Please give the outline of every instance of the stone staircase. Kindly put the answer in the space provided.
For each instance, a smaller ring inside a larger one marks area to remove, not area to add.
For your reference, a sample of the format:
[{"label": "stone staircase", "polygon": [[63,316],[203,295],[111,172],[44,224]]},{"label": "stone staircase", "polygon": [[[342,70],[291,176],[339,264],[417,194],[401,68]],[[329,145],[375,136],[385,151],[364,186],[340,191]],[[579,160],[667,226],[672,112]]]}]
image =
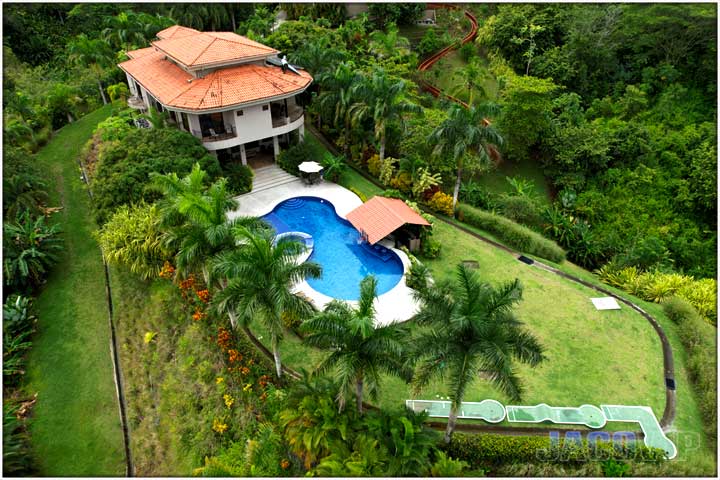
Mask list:
[{"label": "stone staircase", "polygon": [[274,164],[269,166],[263,167],[254,170],[254,175],[252,193],[270,189],[280,185],[291,183],[296,181],[300,181],[300,179],[286,172]]}]

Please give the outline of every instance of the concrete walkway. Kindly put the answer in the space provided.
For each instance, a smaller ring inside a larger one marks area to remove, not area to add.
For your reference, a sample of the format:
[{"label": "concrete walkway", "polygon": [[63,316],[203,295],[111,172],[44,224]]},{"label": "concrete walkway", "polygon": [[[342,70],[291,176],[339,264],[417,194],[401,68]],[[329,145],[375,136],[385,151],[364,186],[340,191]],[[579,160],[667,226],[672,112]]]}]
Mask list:
[{"label": "concrete walkway", "polygon": [[[282,201],[299,196],[310,196],[325,199],[333,205],[338,216],[345,218],[348,213],[363,203],[360,198],[352,192],[332,182],[324,181],[315,185],[306,185],[299,178],[292,181],[288,181],[272,186],[265,184],[249,193],[235,197],[240,206],[228,215],[230,219],[242,216],[262,216],[268,214]],[[411,265],[406,253],[394,248],[391,243],[387,242],[383,245],[393,250],[402,261],[405,273],[399,283],[389,291],[379,296],[375,302],[377,325],[385,325],[396,322],[406,321],[417,313],[419,306],[412,297],[412,290],[405,285],[405,274]],[[294,287],[294,290],[307,296],[318,309],[322,309],[333,299],[313,289],[307,282],[303,281]],[[273,175],[273,169],[282,171],[276,166],[262,168],[264,176]],[[358,301],[347,301],[350,305],[357,306]]]}]

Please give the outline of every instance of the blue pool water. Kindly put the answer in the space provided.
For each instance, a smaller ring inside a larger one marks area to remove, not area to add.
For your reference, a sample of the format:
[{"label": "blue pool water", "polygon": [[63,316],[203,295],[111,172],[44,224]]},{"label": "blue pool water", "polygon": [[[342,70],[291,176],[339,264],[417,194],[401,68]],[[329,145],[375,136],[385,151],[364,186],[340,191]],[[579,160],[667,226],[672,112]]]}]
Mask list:
[{"label": "blue pool water", "polygon": [[378,281],[377,294],[382,294],[393,288],[402,278],[403,268],[400,258],[392,251],[385,249],[374,249],[367,244],[361,245],[359,233],[351,224],[338,216],[330,202],[314,197],[297,197],[282,202],[269,214],[262,217],[272,225],[277,232],[294,231],[305,232],[314,238],[314,248],[309,260],[320,264],[323,270],[321,279],[307,279],[310,286],[319,292],[334,298],[345,300],[357,300],[359,296],[359,285],[364,276],[374,274]]}]

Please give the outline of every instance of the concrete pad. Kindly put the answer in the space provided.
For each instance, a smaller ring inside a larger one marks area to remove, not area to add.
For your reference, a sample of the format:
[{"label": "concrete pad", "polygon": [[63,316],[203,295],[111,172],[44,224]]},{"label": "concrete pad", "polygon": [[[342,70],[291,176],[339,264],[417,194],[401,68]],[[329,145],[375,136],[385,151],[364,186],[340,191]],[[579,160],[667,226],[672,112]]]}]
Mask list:
[{"label": "concrete pad", "polygon": [[[329,201],[334,207],[337,215],[345,219],[348,213],[363,203],[358,196],[346,188],[328,181],[324,181],[314,185],[307,185],[299,179],[295,182],[285,183],[259,191],[249,193],[235,197],[239,203],[239,207],[228,215],[230,219],[242,216],[262,216],[268,214],[281,202],[291,198],[303,196],[317,197]],[[376,325],[384,325],[408,320],[418,312],[420,306],[412,297],[413,290],[406,286],[406,275],[410,265],[409,257],[402,251],[386,244],[390,248],[398,255],[402,262],[404,269],[404,274],[399,283],[389,291],[379,296],[375,301],[376,317]],[[310,299],[316,308],[321,309],[334,299],[317,291],[304,281],[293,287],[294,291],[301,293]],[[358,301],[345,301],[350,305],[357,306]]]},{"label": "concrete pad", "polygon": [[617,310],[621,309],[621,308],[617,301],[614,297],[600,297],[598,298],[590,298],[593,304],[597,310]]}]

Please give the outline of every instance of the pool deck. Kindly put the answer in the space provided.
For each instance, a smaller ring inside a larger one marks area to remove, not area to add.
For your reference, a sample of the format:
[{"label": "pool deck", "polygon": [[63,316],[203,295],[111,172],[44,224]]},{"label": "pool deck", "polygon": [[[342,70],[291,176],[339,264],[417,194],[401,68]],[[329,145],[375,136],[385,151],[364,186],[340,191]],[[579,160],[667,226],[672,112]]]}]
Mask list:
[{"label": "pool deck", "polygon": [[[356,194],[332,182],[324,181],[315,185],[306,185],[299,178],[297,181],[282,184],[271,188],[249,193],[235,197],[239,203],[239,207],[227,216],[232,219],[241,216],[262,216],[268,214],[282,201],[299,196],[312,196],[327,200],[334,205],[336,212],[340,217],[345,218],[349,212],[363,203]],[[392,323],[405,321],[412,317],[418,310],[419,306],[412,296],[412,290],[406,286],[404,274],[402,280],[389,291],[379,296],[375,302],[377,325],[386,325]],[[316,291],[304,280],[295,286],[294,290],[303,294],[310,299],[318,309],[323,309],[333,298]],[[406,254],[400,250],[393,248],[389,242],[379,242],[385,246],[392,249],[400,258],[403,264],[405,273],[410,268],[410,261]],[[350,305],[357,306],[358,301],[347,301]]]}]

